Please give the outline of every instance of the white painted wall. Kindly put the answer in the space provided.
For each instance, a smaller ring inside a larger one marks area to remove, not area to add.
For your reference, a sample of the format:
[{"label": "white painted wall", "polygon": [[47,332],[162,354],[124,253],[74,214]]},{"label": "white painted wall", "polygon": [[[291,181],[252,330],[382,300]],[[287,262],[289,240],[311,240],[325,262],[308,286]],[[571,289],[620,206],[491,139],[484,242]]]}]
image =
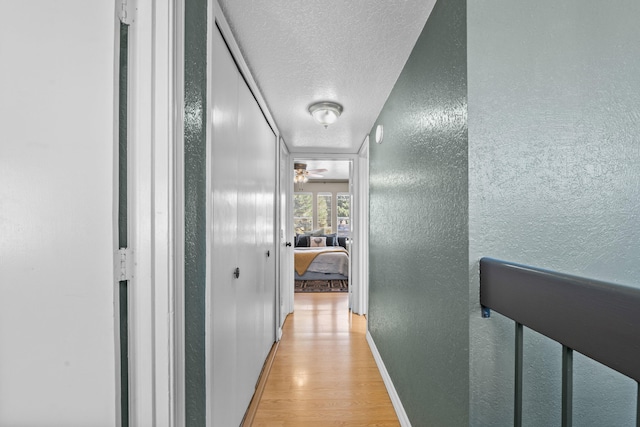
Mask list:
[{"label": "white painted wall", "polygon": [[36,1],[2,3],[3,24],[0,30],[0,239],[0,425],[58,426],[113,426],[116,418],[116,392],[113,279],[114,221],[114,33],[115,25],[113,2],[69,0],[62,2]]}]

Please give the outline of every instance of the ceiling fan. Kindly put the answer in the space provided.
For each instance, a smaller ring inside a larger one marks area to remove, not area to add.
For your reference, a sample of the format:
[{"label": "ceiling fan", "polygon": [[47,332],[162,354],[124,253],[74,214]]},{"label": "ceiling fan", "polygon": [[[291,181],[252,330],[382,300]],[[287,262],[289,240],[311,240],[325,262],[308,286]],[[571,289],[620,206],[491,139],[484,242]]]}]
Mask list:
[{"label": "ceiling fan", "polygon": [[304,183],[308,182],[309,178],[320,178],[324,175],[319,174],[328,170],[326,169],[313,169],[307,170],[307,164],[300,162],[294,162],[294,183],[298,184],[298,190],[302,190],[302,187]]}]

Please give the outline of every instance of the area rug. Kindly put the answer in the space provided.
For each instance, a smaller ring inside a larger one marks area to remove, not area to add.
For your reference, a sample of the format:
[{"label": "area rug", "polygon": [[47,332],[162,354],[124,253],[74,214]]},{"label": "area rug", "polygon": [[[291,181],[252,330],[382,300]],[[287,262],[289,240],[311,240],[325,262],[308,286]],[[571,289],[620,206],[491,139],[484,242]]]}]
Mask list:
[{"label": "area rug", "polygon": [[305,281],[299,280],[295,280],[295,292],[348,292],[348,280],[309,280]]}]

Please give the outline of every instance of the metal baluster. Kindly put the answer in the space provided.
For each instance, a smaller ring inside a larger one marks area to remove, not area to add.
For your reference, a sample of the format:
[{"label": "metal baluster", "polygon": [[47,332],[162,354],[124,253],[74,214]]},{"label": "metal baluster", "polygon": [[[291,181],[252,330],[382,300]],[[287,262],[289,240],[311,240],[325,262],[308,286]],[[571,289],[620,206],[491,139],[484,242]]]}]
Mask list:
[{"label": "metal baluster", "polygon": [[636,383],[638,384],[637,399],[637,408],[636,423],[636,427],[640,427],[640,383]]},{"label": "metal baluster", "polygon": [[562,427],[572,427],[572,411],[573,389],[573,350],[563,345],[562,350],[562,424],[561,422]]},{"label": "metal baluster", "polygon": [[522,427],[522,400],[523,378],[523,325],[517,322],[516,321],[515,336],[515,366],[514,415],[514,427]]}]

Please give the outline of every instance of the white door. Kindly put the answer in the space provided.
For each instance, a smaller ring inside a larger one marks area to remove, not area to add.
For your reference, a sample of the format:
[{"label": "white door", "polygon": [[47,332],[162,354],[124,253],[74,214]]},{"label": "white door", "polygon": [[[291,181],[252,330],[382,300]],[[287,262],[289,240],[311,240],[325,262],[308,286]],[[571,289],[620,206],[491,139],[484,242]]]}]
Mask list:
[{"label": "white door", "polygon": [[239,163],[238,182],[238,230],[237,241],[239,258],[240,276],[236,283],[237,293],[236,331],[238,372],[237,376],[238,396],[238,411],[244,413],[251,399],[264,361],[263,352],[264,315],[265,309],[264,291],[266,250],[264,246],[264,232],[259,226],[261,208],[258,204],[260,200],[262,187],[261,164],[264,160],[260,158],[261,133],[264,118],[252,94],[242,78],[238,90],[239,99],[238,122]]},{"label": "white door", "polygon": [[277,142],[276,137],[264,119],[257,121],[256,152],[258,160],[259,182],[260,188],[257,199],[258,214],[257,219],[257,228],[259,233],[262,262],[262,271],[263,307],[261,361],[265,360],[273,344],[276,340],[275,328],[276,324],[276,232],[275,210],[276,190],[276,162]]},{"label": "white door", "polygon": [[115,287],[113,263],[115,246],[114,208],[115,178],[114,144],[115,20],[113,3],[71,0],[64,3],[64,8],[74,13],[62,13],[60,2],[2,2],[3,16],[8,17],[0,28],[0,109],[2,113],[0,131],[0,320],[0,426],[115,426],[117,405],[114,295]]},{"label": "white door", "polygon": [[220,33],[216,31],[213,37],[212,97],[213,124],[210,157],[211,196],[210,273],[210,328],[211,338],[209,366],[212,407],[210,424],[216,426],[239,425],[251,400],[266,357],[275,339],[275,279],[274,230],[275,170],[275,137],[246,82],[242,77]]},{"label": "white door", "polygon": [[250,111],[253,98],[243,80],[238,87],[239,102],[238,119],[238,141],[239,149],[237,190],[238,194],[238,227],[236,239],[236,244],[238,248],[238,265],[240,269],[240,277],[235,281],[237,310],[236,315],[237,370],[236,383],[238,389],[236,410],[240,416],[241,407],[250,399],[254,382],[253,378],[257,377],[255,370],[257,328],[262,319],[263,314],[259,292],[258,271],[259,256],[257,248],[256,229],[256,160],[252,154],[251,116]]},{"label": "white door", "polygon": [[234,279],[234,271],[238,266],[237,238],[238,220],[237,178],[238,164],[238,128],[237,123],[239,75],[235,65],[220,34],[213,38],[213,56],[217,64],[211,80],[213,96],[212,138],[211,151],[211,207],[212,211],[211,244],[211,315],[208,333],[212,343],[209,349],[211,360],[212,404],[212,425],[237,425],[237,413],[235,409],[236,383],[236,291],[238,279]]},{"label": "white door", "polygon": [[237,282],[237,296],[236,326],[238,371],[237,383],[239,394],[239,410],[243,414],[249,404],[266,357],[274,341],[275,311],[274,216],[275,181],[275,136],[268,124],[244,79],[240,79],[238,93],[238,145],[239,149],[238,188],[238,251],[241,274]]}]

